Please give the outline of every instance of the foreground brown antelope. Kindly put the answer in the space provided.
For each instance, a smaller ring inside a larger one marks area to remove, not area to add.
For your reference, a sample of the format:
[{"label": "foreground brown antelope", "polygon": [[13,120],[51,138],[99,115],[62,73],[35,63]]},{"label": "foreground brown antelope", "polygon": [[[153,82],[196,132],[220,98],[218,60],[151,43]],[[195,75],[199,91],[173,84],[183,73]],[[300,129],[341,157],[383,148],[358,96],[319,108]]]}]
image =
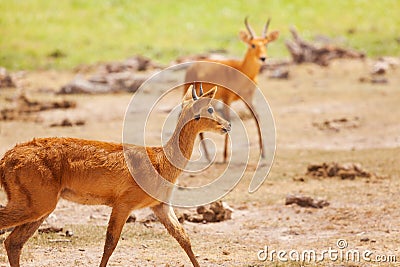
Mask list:
[{"label": "foreground brown antelope", "polygon": [[[7,206],[0,209],[0,229],[15,227],[4,243],[11,267],[20,266],[20,256],[23,245],[34,233],[49,214],[55,209],[57,202],[61,198],[87,205],[107,205],[113,207],[108,226],[104,250],[100,266],[105,267],[118,242],[123,226],[132,210],[146,207],[150,207],[172,236],[176,239],[187,254],[194,266],[199,266],[191,247],[189,238],[178,221],[172,207],[153,198],[144,192],[131,176],[126,163],[139,166],[148,159],[154,168],[144,169],[141,173],[151,184],[154,176],[160,175],[169,182],[174,183],[182,170],[171,163],[168,158],[178,158],[183,156],[186,163],[190,159],[196,137],[200,132],[209,131],[225,134],[230,131],[230,123],[218,116],[213,110],[210,103],[217,91],[216,87],[199,97],[191,85],[183,99],[183,108],[174,133],[164,147],[147,147],[68,138],[44,138],[17,145],[6,153],[0,163],[0,180],[8,198]],[[125,162],[123,147],[127,158]]]},{"label": "foreground brown antelope", "polygon": [[[257,84],[257,77],[261,67],[267,57],[267,44],[276,40],[279,36],[279,31],[274,31],[267,34],[270,21],[270,18],[265,25],[261,37],[255,36],[254,32],[250,26],[246,17],[244,22],[248,32],[240,31],[240,39],[249,46],[243,60],[206,60],[204,61],[220,63],[232,67],[246,75],[252,81]],[[205,93],[215,85],[206,81],[214,81],[223,79],[222,77],[227,77],[224,79],[235,79],[235,77],[229,77],[229,68],[222,68],[216,65],[212,66],[208,64],[195,63],[187,70],[185,78],[185,83],[190,83],[196,81],[202,81]],[[257,126],[258,126],[258,115],[253,105],[253,97],[255,90],[255,86],[244,87],[240,87],[240,91],[235,92],[219,85],[219,90],[214,98],[219,99],[225,104],[223,110],[223,117],[230,121],[230,113],[229,106],[235,101],[242,99],[252,114]],[[263,142],[260,128],[258,127],[259,145],[262,157],[264,157]],[[227,159],[228,136],[226,135],[224,149],[224,163]],[[206,146],[202,142],[206,158],[210,160]],[[204,139],[203,133],[200,133],[200,138]]]}]

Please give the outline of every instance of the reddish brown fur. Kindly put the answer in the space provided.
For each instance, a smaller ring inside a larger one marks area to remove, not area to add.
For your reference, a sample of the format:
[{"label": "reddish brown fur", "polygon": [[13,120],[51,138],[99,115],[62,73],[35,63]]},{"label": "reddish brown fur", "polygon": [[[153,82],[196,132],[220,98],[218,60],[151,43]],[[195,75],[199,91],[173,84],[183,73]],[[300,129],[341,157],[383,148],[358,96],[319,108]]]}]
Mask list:
[{"label": "reddish brown fur", "polygon": [[[8,201],[7,206],[0,209],[0,229],[15,227],[12,233],[6,238],[5,245],[11,267],[20,266],[19,262],[22,246],[36,230],[47,216],[55,209],[57,202],[61,198],[88,205],[107,205],[113,208],[108,227],[104,251],[100,266],[106,266],[109,258],[117,245],[123,225],[132,210],[150,206],[172,236],[174,236],[190,258],[194,266],[199,266],[191,247],[189,239],[184,230],[177,220],[172,208],[146,194],[138,185],[132,177],[126,164],[123,148],[127,151],[128,159],[140,165],[144,158],[148,157],[158,173],[171,182],[175,182],[181,171],[170,163],[165,156],[169,153],[176,154],[179,147],[185,157],[184,164],[190,158],[196,136],[201,131],[213,131],[222,132],[221,129],[229,129],[228,123],[216,115],[208,115],[206,110],[217,89],[212,90],[198,101],[206,100],[200,111],[204,116],[198,121],[190,120],[194,114],[194,101],[188,98],[190,89],[185,97],[184,108],[173,136],[164,147],[143,147],[132,145],[126,145],[70,138],[48,138],[34,139],[29,142],[17,145],[6,153],[0,161],[0,172],[1,184],[7,193]],[[150,170],[145,170],[140,174],[150,181],[156,175]]]},{"label": "reddish brown fur", "polygon": [[[235,68],[244,74],[255,83],[257,84],[257,78],[263,63],[267,57],[267,50],[266,45],[271,42],[275,41],[279,36],[279,31],[274,31],[263,37],[252,36],[250,32],[241,31],[240,36],[241,40],[248,45],[247,51],[242,61],[233,59],[223,60],[215,60],[209,59],[205,61],[220,63]],[[255,88],[251,86],[248,88],[241,88],[240,91],[233,92],[233,91],[223,87],[219,87],[218,91],[215,97],[225,103],[225,105],[230,106],[236,100],[243,99],[256,121],[258,127],[258,115],[252,104],[253,97]],[[208,81],[219,80],[212,77],[224,75],[219,67],[214,68],[211,66],[207,65],[207,70],[200,64],[193,64],[186,73],[185,82],[190,83],[193,81]],[[260,129],[258,129],[259,143],[263,158],[264,156]],[[225,138],[224,159],[226,163],[227,155],[228,137]],[[224,118],[230,121],[230,113],[228,108],[224,108]],[[203,83],[205,93],[214,86],[211,84]],[[207,149],[204,146],[206,157],[210,159]],[[185,92],[188,87],[185,87]],[[203,139],[202,135],[199,136]]]}]

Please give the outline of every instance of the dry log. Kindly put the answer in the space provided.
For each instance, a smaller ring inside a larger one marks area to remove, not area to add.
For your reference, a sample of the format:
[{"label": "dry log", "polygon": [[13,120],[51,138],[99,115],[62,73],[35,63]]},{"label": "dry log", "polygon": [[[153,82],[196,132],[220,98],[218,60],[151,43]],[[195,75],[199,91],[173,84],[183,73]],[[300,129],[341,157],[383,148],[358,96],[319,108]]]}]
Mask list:
[{"label": "dry log", "polygon": [[136,57],[129,58],[123,61],[106,63],[99,66],[95,74],[87,79],[79,75],[73,80],[60,88],[58,94],[99,94],[121,92],[135,92],[150,75],[151,74],[138,75],[138,72],[159,69],[164,66],[157,64],[147,57],[139,56],[134,56]]},{"label": "dry log", "polygon": [[76,102],[67,100],[55,101],[35,101],[28,98],[26,96],[23,92],[14,99],[14,107],[0,109],[0,121],[19,120],[27,120],[32,119],[32,115],[36,114],[38,112],[55,109],[68,109],[76,107]]},{"label": "dry log", "polygon": [[316,200],[310,197],[298,195],[289,195],[286,197],[285,204],[286,205],[296,204],[302,207],[321,208],[328,206],[329,206],[329,202],[325,200]]},{"label": "dry log", "polygon": [[306,62],[310,62],[315,63],[322,66],[327,66],[330,60],[337,58],[364,58],[365,54],[361,52],[349,49],[342,48],[331,44],[321,45],[314,44],[310,42],[305,41],[299,34],[294,27],[289,28],[293,38],[293,41],[286,41],[286,45],[291,55],[292,59],[294,63],[299,64]]},{"label": "dry log", "polygon": [[312,164],[307,167],[307,171],[306,175],[316,177],[324,177],[322,178],[331,177],[339,177],[343,179],[354,179],[357,177],[369,178],[374,176],[374,174],[364,170],[360,164],[356,163],[339,164],[335,162],[328,163],[324,163],[320,164]]}]

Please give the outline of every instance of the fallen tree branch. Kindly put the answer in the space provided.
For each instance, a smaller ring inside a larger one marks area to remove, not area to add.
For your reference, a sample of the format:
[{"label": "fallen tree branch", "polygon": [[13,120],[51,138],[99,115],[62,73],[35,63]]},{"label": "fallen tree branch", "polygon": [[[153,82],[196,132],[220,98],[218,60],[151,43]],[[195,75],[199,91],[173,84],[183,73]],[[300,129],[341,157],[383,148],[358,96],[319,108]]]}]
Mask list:
[{"label": "fallen tree branch", "polygon": [[310,62],[315,63],[322,66],[327,66],[330,60],[338,58],[364,58],[365,54],[361,52],[336,46],[331,44],[323,45],[318,45],[307,41],[302,38],[294,27],[290,27],[290,31],[294,40],[287,40],[285,43],[291,55],[292,59],[294,63],[299,64],[306,62]]}]

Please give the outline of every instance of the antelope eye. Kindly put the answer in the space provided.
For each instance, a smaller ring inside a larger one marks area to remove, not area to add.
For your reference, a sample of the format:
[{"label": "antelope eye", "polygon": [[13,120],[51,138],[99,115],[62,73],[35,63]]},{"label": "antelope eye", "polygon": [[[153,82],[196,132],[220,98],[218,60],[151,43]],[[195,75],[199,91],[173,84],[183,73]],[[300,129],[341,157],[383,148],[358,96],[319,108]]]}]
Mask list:
[{"label": "antelope eye", "polygon": [[211,115],[214,111],[213,107],[209,107],[208,110],[208,111]]},{"label": "antelope eye", "polygon": [[254,48],[256,47],[255,44],[251,44],[251,47]]},{"label": "antelope eye", "polygon": [[200,114],[198,114],[194,116],[195,121],[196,120],[199,120],[200,118]]}]

